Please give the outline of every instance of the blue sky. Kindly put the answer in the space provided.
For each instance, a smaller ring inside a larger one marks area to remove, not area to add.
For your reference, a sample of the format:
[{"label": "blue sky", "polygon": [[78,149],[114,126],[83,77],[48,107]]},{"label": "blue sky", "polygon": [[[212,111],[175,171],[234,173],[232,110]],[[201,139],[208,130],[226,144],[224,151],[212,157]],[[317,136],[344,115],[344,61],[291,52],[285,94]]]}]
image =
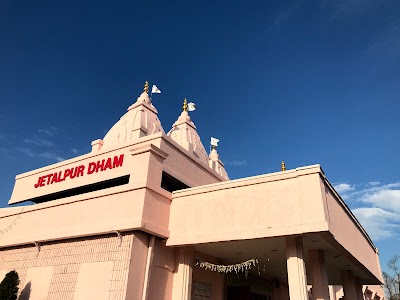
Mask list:
[{"label": "blue sky", "polygon": [[91,141],[103,136],[140,94],[145,80],[157,85],[163,92],[153,100],[165,131],[169,130],[179,114],[184,96],[197,104],[197,111],[190,114],[207,149],[210,135],[221,139],[219,153],[232,179],[278,171],[284,159],[288,169],[318,163],[365,227],[380,250],[383,268],[391,255],[400,254],[400,178],[399,173],[400,129],[400,2],[393,0],[327,0],[323,1],[188,1],[184,2],[154,1],[0,1],[0,8],[0,205],[5,207],[11,194],[15,175],[89,152]]}]

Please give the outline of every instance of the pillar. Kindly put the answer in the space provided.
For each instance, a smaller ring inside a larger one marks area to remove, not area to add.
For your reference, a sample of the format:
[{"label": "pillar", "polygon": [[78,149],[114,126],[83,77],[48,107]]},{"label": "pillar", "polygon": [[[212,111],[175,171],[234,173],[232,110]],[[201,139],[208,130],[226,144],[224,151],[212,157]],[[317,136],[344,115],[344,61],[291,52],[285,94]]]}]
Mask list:
[{"label": "pillar", "polygon": [[302,236],[296,237],[286,237],[286,247],[287,269],[288,276],[289,292],[290,300],[308,300],[307,289],[306,271],[304,262],[303,257],[303,249]]},{"label": "pillar", "polygon": [[344,295],[345,299],[358,299],[357,296],[355,286],[355,284],[352,271],[350,270],[342,270],[341,273],[342,279],[342,283]]},{"label": "pillar", "polygon": [[337,300],[336,295],[335,289],[334,286],[330,285],[329,288],[330,300]]},{"label": "pillar", "polygon": [[364,299],[363,295],[362,286],[360,283],[360,278],[358,277],[354,277],[355,287],[357,298],[355,299],[359,300],[363,300]]},{"label": "pillar", "polygon": [[309,252],[311,277],[312,281],[312,292],[313,300],[330,300],[329,294],[328,277],[327,278],[326,266],[324,256],[324,250],[310,250]]},{"label": "pillar", "polygon": [[174,274],[173,283],[172,299],[177,300],[191,300],[192,288],[192,282],[193,262],[194,258],[193,257],[193,248],[189,247],[183,247],[178,249],[177,250],[177,267]]}]

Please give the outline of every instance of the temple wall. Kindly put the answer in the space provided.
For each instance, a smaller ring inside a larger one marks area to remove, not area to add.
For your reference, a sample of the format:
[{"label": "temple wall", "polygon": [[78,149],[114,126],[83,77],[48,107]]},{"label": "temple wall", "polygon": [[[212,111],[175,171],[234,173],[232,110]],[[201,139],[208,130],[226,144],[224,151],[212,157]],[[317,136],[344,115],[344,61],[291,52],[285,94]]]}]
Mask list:
[{"label": "temple wall", "polygon": [[37,300],[41,299],[56,300],[76,300],[80,299],[113,300],[125,299],[130,258],[132,247],[136,236],[132,233],[123,233],[121,245],[117,234],[111,234],[50,242],[40,245],[40,252],[34,244],[0,249],[0,274],[4,276],[8,271],[16,270],[20,277],[20,289],[21,295],[20,300]]},{"label": "temple wall", "polygon": [[[204,284],[209,285],[211,289],[211,299],[219,300],[223,300],[224,294],[224,274],[216,272],[203,269],[195,265],[193,269],[193,274],[192,281]],[[215,258],[195,251],[194,256],[195,258],[199,258],[206,261],[217,264],[221,263]],[[193,283],[192,288],[193,290]]]},{"label": "temple wall", "polygon": [[326,185],[325,189],[327,205],[329,213],[329,228],[335,239],[339,243],[348,251],[373,274],[377,278],[382,281],[381,273],[378,255],[373,247],[366,238],[365,234],[361,231],[360,227],[356,225],[352,215],[346,210],[344,205],[339,202],[340,201]]},{"label": "temple wall", "polygon": [[202,162],[192,154],[188,153],[168,137],[167,137],[158,145],[164,152],[168,153],[168,157],[165,159],[163,167],[164,171],[187,185],[191,187],[220,182],[226,180],[219,175],[208,166]]},{"label": "temple wall", "polygon": [[175,248],[167,248],[164,241],[160,239],[156,239],[154,247],[154,256],[150,276],[148,295],[148,300],[172,300],[172,290],[173,278],[176,265],[176,257]]},{"label": "temple wall", "polygon": [[328,231],[328,226],[320,186],[319,167],[311,167],[307,169],[302,169],[223,182],[174,192],[172,196],[170,224],[170,235],[167,245],[176,246],[212,242],[269,237],[284,235],[301,234],[305,232],[313,232]]}]

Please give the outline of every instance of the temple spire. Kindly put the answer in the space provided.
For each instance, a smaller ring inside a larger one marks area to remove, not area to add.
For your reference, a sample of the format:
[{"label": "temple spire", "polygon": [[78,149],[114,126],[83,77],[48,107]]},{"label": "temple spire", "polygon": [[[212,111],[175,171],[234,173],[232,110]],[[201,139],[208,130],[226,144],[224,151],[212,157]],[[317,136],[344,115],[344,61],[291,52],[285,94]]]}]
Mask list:
[{"label": "temple spire", "polygon": [[282,161],[281,166],[281,171],[286,171],[286,168],[285,163],[286,162]]},{"label": "temple spire", "polygon": [[188,99],[184,98],[183,107],[182,107],[184,112],[185,110],[187,113],[188,109],[188,105],[187,100]]},{"label": "temple spire", "polygon": [[149,85],[147,80],[144,85],[144,90],[142,90],[146,93],[148,93],[149,89]]}]

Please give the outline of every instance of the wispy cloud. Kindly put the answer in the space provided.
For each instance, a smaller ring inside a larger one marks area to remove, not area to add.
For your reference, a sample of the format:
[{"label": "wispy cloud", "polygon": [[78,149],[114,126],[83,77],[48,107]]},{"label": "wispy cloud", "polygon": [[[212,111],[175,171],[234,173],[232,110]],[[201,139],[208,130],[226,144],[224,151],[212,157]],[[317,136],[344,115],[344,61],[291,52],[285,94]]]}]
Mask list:
[{"label": "wispy cloud", "polygon": [[333,21],[339,18],[352,17],[367,14],[365,13],[373,12],[384,4],[385,1],[379,0],[325,0],[321,2],[321,9],[328,11],[329,15],[328,20]]},{"label": "wispy cloud", "polygon": [[35,138],[31,139],[26,138],[24,141],[26,143],[31,144],[42,147],[50,147],[54,146],[54,144],[53,142],[48,140]]},{"label": "wispy cloud", "polygon": [[11,153],[8,148],[4,147],[0,147],[0,156],[4,158],[11,159],[15,158],[14,157]]},{"label": "wispy cloud", "polygon": [[369,234],[373,240],[380,240],[388,238],[400,238],[399,229],[400,231],[400,182],[396,182],[387,184],[382,184],[376,181],[371,181],[366,184],[350,186],[354,189],[348,191],[342,197],[348,202],[357,207],[352,211]]},{"label": "wispy cloud", "polygon": [[361,57],[367,62],[370,69],[370,73],[374,74],[391,66],[396,62],[400,60],[400,19],[396,20],[388,23],[385,28],[384,28],[373,35],[371,35],[370,43],[366,47],[361,53]]},{"label": "wispy cloud", "polygon": [[295,4],[291,6],[287,9],[278,14],[274,21],[273,25],[277,26],[282,25],[288,22],[291,16],[295,14],[297,10],[301,7],[301,3],[300,2],[296,2]]},{"label": "wispy cloud", "polygon": [[65,158],[55,153],[48,152],[45,152],[38,154],[38,157],[51,160],[54,160],[58,162],[65,160]]},{"label": "wispy cloud", "polygon": [[77,154],[79,152],[76,148],[72,148],[71,151],[75,154]]},{"label": "wispy cloud", "polygon": [[46,128],[40,129],[37,131],[40,133],[45,134],[49,136],[53,136],[57,134],[59,130],[58,128],[54,126],[51,126]]},{"label": "wispy cloud", "polygon": [[57,161],[58,162],[65,160],[65,158],[56,153],[50,152],[37,152],[32,150],[32,149],[20,147],[17,147],[16,150],[30,157],[35,158],[40,158]]},{"label": "wispy cloud", "polygon": [[338,184],[334,186],[335,189],[339,194],[347,192],[352,191],[355,189],[354,186],[349,185],[351,184],[344,183],[340,183],[342,184]]},{"label": "wispy cloud", "polygon": [[380,240],[388,238],[393,238],[396,234],[400,228],[400,215],[392,212],[386,211],[378,207],[363,207],[354,209],[353,212],[364,228],[368,232],[372,239],[376,240]]},{"label": "wispy cloud", "polygon": [[27,148],[23,148],[17,147],[16,150],[30,157],[35,157],[37,156],[36,153],[31,150],[32,149]]},{"label": "wispy cloud", "polygon": [[225,162],[226,165],[238,166],[242,166],[247,165],[247,160],[235,160],[231,161]]}]

